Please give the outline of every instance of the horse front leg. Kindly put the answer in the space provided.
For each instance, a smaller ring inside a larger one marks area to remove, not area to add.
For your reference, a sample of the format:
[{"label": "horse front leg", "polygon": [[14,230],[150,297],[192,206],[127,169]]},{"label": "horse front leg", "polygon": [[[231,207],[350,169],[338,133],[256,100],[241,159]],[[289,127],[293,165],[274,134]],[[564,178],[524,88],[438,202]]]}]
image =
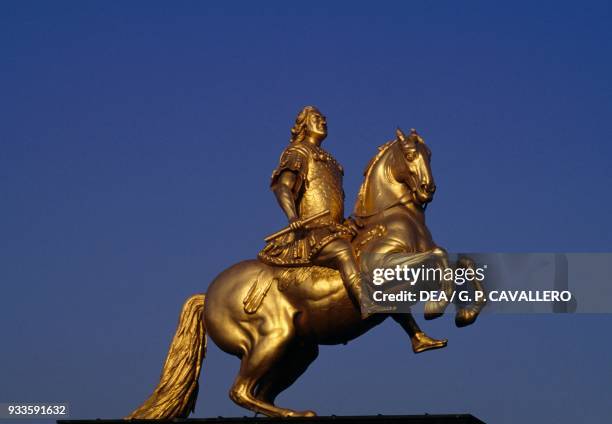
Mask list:
[{"label": "horse front leg", "polygon": [[[477,278],[471,281],[474,287],[474,301],[470,304],[466,306],[458,307],[455,318],[455,323],[457,327],[464,327],[473,324],[486,304],[486,294],[483,281]],[[476,270],[476,263],[470,258],[466,256],[462,256],[457,260],[456,267],[460,268]]]}]

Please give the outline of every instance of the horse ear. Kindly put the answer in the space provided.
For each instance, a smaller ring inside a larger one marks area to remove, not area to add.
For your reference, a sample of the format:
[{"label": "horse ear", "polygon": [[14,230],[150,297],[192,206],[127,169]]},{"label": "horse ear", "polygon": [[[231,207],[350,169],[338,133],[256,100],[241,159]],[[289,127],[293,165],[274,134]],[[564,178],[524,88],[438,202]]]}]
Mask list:
[{"label": "horse ear", "polygon": [[406,139],[405,135],[402,130],[398,127],[397,127],[396,131],[396,135],[398,139],[398,140],[403,141]]},{"label": "horse ear", "polygon": [[409,138],[415,140],[420,143],[425,144],[424,140],[422,138],[414,128],[411,128]]}]

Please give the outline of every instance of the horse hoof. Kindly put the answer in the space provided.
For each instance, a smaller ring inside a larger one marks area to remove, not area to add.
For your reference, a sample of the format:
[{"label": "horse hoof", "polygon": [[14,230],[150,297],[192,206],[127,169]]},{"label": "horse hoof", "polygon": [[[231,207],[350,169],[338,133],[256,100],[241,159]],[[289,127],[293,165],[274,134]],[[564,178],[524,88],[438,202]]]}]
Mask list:
[{"label": "horse hoof", "polygon": [[313,411],[309,410],[305,411],[291,411],[284,416],[289,417],[315,417],[316,415],[317,414]]},{"label": "horse hoof", "polygon": [[455,318],[455,322],[456,326],[460,328],[470,325],[474,323],[478,316],[477,312],[471,309],[461,309],[457,311]]}]

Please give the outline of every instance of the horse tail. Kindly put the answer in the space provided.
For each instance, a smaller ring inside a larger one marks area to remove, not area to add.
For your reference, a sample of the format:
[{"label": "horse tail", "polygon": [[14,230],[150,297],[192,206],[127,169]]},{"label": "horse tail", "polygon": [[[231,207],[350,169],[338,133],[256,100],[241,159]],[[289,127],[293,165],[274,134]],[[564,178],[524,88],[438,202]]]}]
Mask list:
[{"label": "horse tail", "polygon": [[196,294],[187,299],[180,315],[178,326],[165,361],[158,385],[146,401],[124,419],[162,419],[185,418],[194,410],[198,392],[198,380],[202,363],[206,350],[206,331],[203,316],[205,300],[205,294]]}]

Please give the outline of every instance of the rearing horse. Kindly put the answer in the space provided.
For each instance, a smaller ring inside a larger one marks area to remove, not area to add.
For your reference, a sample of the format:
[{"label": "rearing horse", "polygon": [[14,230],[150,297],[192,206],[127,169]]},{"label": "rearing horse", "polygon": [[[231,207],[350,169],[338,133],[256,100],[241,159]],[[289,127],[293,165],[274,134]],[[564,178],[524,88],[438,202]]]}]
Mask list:
[{"label": "rearing horse", "polygon": [[[267,265],[257,260],[245,260],[230,267],[217,276],[206,293],[192,296],[186,301],[157,387],[151,396],[127,418],[150,419],[168,419],[187,416],[193,411],[198,391],[198,379],[206,345],[206,333],[224,351],[241,359],[240,369],[230,391],[230,398],[242,407],[270,416],[313,416],[313,411],[300,412],[273,405],[277,395],[294,383],[318,355],[318,345],[345,343],[357,337],[392,316],[412,338],[414,350],[418,353],[418,335],[422,333],[410,313],[395,314],[381,313],[362,321],[359,308],[350,298],[337,271],[320,267],[288,268]],[[396,139],[383,145],[368,165],[355,207],[353,219],[359,232],[353,242],[364,272],[371,272],[374,268],[392,266],[399,264],[412,266],[433,260],[441,267],[448,267],[447,253],[435,244],[425,224],[424,209],[433,197],[435,186],[430,167],[431,152],[421,137],[414,131],[407,137],[398,129]],[[473,323],[483,305],[473,304],[457,310],[456,325],[463,326]],[[426,302],[425,317],[429,319],[442,315],[448,301]],[[440,283],[439,289],[450,295],[455,287],[451,281]],[[465,259],[456,266],[473,267],[473,263]]]}]

